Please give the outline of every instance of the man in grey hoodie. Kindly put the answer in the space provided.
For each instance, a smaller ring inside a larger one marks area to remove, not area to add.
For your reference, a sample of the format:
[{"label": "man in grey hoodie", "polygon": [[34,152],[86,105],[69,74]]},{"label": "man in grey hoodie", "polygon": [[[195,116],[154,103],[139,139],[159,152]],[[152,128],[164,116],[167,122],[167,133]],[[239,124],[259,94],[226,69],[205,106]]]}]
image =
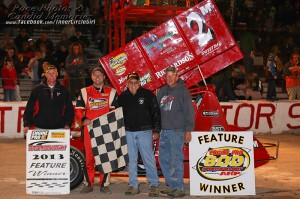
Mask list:
[{"label": "man in grey hoodie", "polygon": [[175,67],[168,67],[166,70],[166,85],[159,90],[157,94],[157,100],[160,106],[161,114],[161,125],[162,129],[160,137],[159,160],[162,171],[165,178],[166,184],[170,189],[161,191],[162,194],[166,194],[171,197],[182,197],[185,195],[183,178],[184,172],[183,162],[184,158],[182,150],[184,143],[187,143],[191,141],[191,133],[194,129],[194,111],[191,96],[184,83],[178,76],[177,71]]}]

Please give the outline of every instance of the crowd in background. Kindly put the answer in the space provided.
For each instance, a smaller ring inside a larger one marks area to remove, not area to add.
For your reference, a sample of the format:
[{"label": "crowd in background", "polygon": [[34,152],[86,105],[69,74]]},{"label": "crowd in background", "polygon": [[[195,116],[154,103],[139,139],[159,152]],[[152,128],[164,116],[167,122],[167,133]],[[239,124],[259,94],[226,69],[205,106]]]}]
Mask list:
[{"label": "crowd in background", "polygon": [[[300,99],[300,91],[297,87],[290,90],[291,85],[300,85],[297,75],[298,68],[300,64],[298,59],[299,55],[300,33],[300,2],[293,0],[284,1],[270,0],[259,1],[251,0],[237,0],[235,12],[232,19],[230,9],[227,9],[223,16],[227,24],[231,27],[233,35],[244,55],[243,59],[214,75],[210,78],[210,82],[216,86],[217,95],[220,101],[224,101],[242,99],[262,99],[262,91],[267,93],[266,100],[275,101],[279,98],[276,95],[276,87],[281,88],[282,92],[287,92],[289,99]],[[222,5],[229,6],[229,1],[216,1],[220,10]],[[268,86],[263,91],[262,80],[267,82]],[[292,79],[292,84],[286,79]]]},{"label": "crowd in background", "polygon": [[[89,64],[83,48],[89,45],[89,40],[85,37],[82,36],[80,30],[74,27],[73,31],[69,26],[66,26],[63,31],[61,36],[61,40],[55,44],[48,36],[47,32],[42,32],[37,40],[32,39],[28,34],[24,28],[21,28],[18,35],[14,38],[12,38],[6,33],[3,34],[3,38],[0,44],[0,64],[2,70],[11,65],[17,76],[11,76],[7,73],[1,72],[4,91],[5,94],[6,89],[11,90],[16,90],[14,85],[18,85],[17,78],[30,78],[32,82],[32,86],[39,84],[43,77],[45,64],[55,65],[57,67],[60,78],[65,78],[62,82],[66,87],[70,89],[73,98],[75,98],[81,88],[85,85],[85,81],[84,77],[87,77],[89,73]],[[14,86],[7,87],[8,80],[6,80],[12,78],[16,79],[15,83],[9,83]],[[5,97],[5,101],[15,101],[10,98],[9,100]],[[8,60],[11,60],[12,64],[8,64]]]},{"label": "crowd in background", "polygon": [[[268,81],[267,99],[272,101],[277,100],[276,87],[281,87],[283,92],[287,92],[290,99],[300,99],[297,93],[298,83],[298,68],[294,68],[300,63],[296,60],[299,55],[300,29],[300,2],[295,0],[280,1],[276,0],[236,0],[234,10],[230,9],[230,1],[222,0],[215,0],[217,5],[244,55],[243,59],[209,78],[208,82],[213,83],[216,87],[216,92],[220,101],[243,99],[261,99],[263,91],[262,80]],[[88,26],[80,25],[75,27],[71,24],[58,27],[62,30],[60,42],[53,42],[46,32],[41,32],[38,39],[33,39],[33,31],[41,27],[30,25],[17,27],[19,31],[16,35],[16,26],[2,26],[1,31],[3,35],[0,41],[0,68],[7,68],[6,60],[13,59],[13,66],[18,78],[31,78],[33,86],[38,83],[43,76],[43,62],[57,66],[60,77],[70,78],[62,81],[71,91],[71,95],[75,98],[79,90],[87,81],[80,77],[88,76],[89,68],[86,49],[92,42],[96,42],[99,52],[105,52],[103,44],[105,39],[104,20],[103,1],[76,1],[83,7],[78,14],[90,13],[96,20],[96,24]],[[7,15],[19,1],[14,1],[8,6],[4,5],[2,0],[0,0],[0,20],[3,25],[7,19]],[[132,28],[129,24],[126,28],[126,41],[128,42],[144,33],[140,28]],[[10,81],[9,86],[3,88],[9,90],[14,88],[13,84],[18,85],[18,81]],[[10,78],[4,70],[2,74],[2,79]],[[91,40],[84,36],[87,32],[91,33]],[[262,58],[263,62],[257,63],[257,58]],[[25,1],[30,6],[32,1]],[[5,85],[9,81],[1,81]],[[4,98],[8,101],[9,94]]]}]

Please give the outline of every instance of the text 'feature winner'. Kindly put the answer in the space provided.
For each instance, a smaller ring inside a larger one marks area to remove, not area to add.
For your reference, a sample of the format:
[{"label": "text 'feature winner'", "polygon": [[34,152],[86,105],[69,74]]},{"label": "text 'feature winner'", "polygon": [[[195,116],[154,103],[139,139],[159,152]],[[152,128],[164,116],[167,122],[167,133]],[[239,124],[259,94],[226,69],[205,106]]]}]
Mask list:
[{"label": "text 'feature winner'", "polygon": [[190,175],[196,177],[191,179],[191,195],[255,195],[255,186],[253,144],[253,132],[193,132],[193,139],[190,145]]}]

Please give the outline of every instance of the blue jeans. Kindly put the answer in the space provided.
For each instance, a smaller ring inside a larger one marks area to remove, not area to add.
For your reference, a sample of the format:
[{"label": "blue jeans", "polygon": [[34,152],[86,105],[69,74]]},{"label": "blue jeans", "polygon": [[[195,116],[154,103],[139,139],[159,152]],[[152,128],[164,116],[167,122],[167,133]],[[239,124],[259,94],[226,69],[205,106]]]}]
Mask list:
[{"label": "blue jeans", "polygon": [[129,186],[132,186],[136,188],[139,186],[137,170],[138,151],[139,151],[143,161],[146,171],[146,176],[147,180],[150,184],[149,183],[149,187],[154,186],[158,187],[159,183],[159,179],[157,173],[156,162],[152,146],[152,132],[151,130],[147,130],[145,131],[135,131],[137,132],[126,131],[126,135],[128,151],[129,159],[128,167],[129,177]]},{"label": "blue jeans", "polygon": [[268,81],[268,85],[267,96],[266,98],[270,100],[275,100],[276,98],[276,82],[274,78],[270,78]]},{"label": "blue jeans", "polygon": [[15,90],[8,89],[4,89],[4,101],[7,101],[5,102],[10,101],[15,101]]},{"label": "blue jeans", "polygon": [[159,160],[160,166],[162,170],[166,183],[171,189],[184,190],[184,184],[183,180],[184,172],[184,163],[183,165],[184,156],[182,150],[184,143],[184,135],[185,131],[182,129],[179,129],[175,130],[162,130],[160,137]]}]

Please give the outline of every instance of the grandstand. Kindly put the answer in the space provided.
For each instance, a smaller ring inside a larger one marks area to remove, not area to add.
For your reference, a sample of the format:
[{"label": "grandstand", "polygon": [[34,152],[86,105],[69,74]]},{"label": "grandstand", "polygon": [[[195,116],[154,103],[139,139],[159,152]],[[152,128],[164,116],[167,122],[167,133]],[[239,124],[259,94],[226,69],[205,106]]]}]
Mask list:
[{"label": "grandstand", "polygon": [[[109,19],[106,24],[102,24],[105,31],[107,40],[106,49],[100,49],[105,48],[105,44],[100,48],[98,42],[93,40],[92,33],[89,28],[83,33],[92,43],[84,49],[87,54],[90,67],[92,67],[99,64],[98,59],[107,53],[115,49],[136,38],[145,32],[150,30],[192,6],[201,0],[189,1],[173,1],[169,0],[165,1],[146,1],[142,4],[133,3],[137,1],[128,0],[130,1],[122,1],[114,2],[112,6],[107,6],[107,1],[103,1],[107,7],[102,8],[104,13],[104,17]],[[260,43],[258,47],[254,62],[257,71],[261,79],[265,81],[265,70],[266,56],[271,45],[279,42],[283,43],[282,37],[287,35],[287,28],[293,29],[293,21],[299,19],[299,16],[294,17],[292,21],[288,21],[287,17],[283,17],[283,13],[290,13],[291,16],[297,8],[292,8],[292,1],[285,1],[290,4],[290,12],[277,1],[244,1],[246,2],[231,0],[232,1],[214,0],[223,16],[224,20],[232,31],[234,33],[238,23],[243,22],[249,22],[249,29]],[[41,33],[46,31],[50,39],[56,44],[60,41],[61,35],[62,25],[58,26],[36,26],[32,27],[32,38],[35,40],[39,38]],[[269,10],[274,7],[277,8],[278,16],[274,22],[273,29],[262,33],[267,34],[268,41],[262,42],[265,38],[261,37],[262,31],[260,25],[264,25],[269,28],[270,27],[265,18],[259,18],[269,16]],[[27,78],[20,78],[20,88],[22,100],[27,100],[31,90],[31,81]],[[278,99],[287,99],[287,94],[283,91],[281,87],[276,88]],[[263,83],[264,89],[263,98],[266,98],[267,82]],[[3,99],[3,91],[0,87],[0,100]],[[294,34],[296,42],[299,42],[299,35]],[[0,41],[4,37],[0,32]],[[14,28],[14,32],[18,32],[18,28]],[[252,16],[257,11],[257,15]]]}]

